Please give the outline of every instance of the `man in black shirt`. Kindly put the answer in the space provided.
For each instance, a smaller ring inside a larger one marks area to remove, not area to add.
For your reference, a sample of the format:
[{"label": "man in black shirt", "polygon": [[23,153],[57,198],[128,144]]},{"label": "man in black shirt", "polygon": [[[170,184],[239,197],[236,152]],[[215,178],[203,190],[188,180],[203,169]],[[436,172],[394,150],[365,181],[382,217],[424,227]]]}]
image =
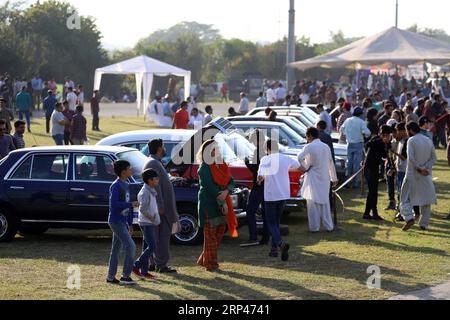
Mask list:
[{"label": "man in black shirt", "polygon": [[436,123],[436,122],[440,117],[446,113],[446,106],[445,108],[442,102],[443,102],[440,95],[436,93],[434,97],[436,101],[432,104],[431,111],[432,116],[434,119],[435,124],[436,132],[433,138],[433,141],[436,149],[440,148],[439,147],[439,144],[443,144],[442,145],[445,150],[447,147],[446,135],[445,130],[445,123]]},{"label": "man in black shirt", "polygon": [[[264,198],[264,181],[260,184],[257,183],[258,173],[261,160],[265,154],[264,150],[265,138],[264,134],[257,129],[251,134],[249,139],[256,147],[256,149],[252,159],[245,158],[245,163],[248,169],[252,172],[253,178],[253,187],[248,200],[247,215],[247,220],[249,231],[249,241],[241,245],[241,247],[248,247],[267,244],[270,238],[267,224],[265,221]],[[263,236],[261,241],[258,242],[256,213],[260,207],[263,219]]]},{"label": "man in black shirt", "polygon": [[423,116],[423,111],[425,104],[425,100],[426,99],[422,98],[418,100],[417,105],[418,103],[417,107],[414,110],[414,112],[419,118]]},{"label": "man in black shirt", "polygon": [[319,137],[320,141],[328,145],[331,151],[333,161],[335,161],[335,151],[334,149],[332,137],[324,131],[327,129],[327,123],[324,121],[322,120],[317,123],[317,128],[319,131]]},{"label": "man in black shirt", "polygon": [[392,115],[393,107],[394,107],[391,101],[385,101],[384,104],[384,113],[379,117],[378,122],[379,127],[380,127],[387,124]]},{"label": "man in black shirt", "polygon": [[[366,145],[367,158],[364,165],[366,178],[367,178],[369,188],[365,212],[363,218],[367,220],[371,220],[382,221],[383,219],[379,216],[377,208],[378,198],[379,169],[382,159],[387,159],[389,146],[391,139],[392,130],[390,126],[385,125],[381,127],[379,135],[372,138]],[[372,211],[372,217],[370,214]]]},{"label": "man in black shirt", "polygon": [[367,110],[366,123],[369,130],[371,131],[372,135],[373,136],[374,136],[378,135],[379,131],[379,126],[377,121],[376,118],[378,114],[378,112],[376,109],[372,108],[371,108]]},{"label": "man in black shirt", "polygon": [[302,88],[300,84],[300,81],[296,81],[296,85],[293,87],[292,91],[294,95],[299,96],[300,96],[302,92]]}]

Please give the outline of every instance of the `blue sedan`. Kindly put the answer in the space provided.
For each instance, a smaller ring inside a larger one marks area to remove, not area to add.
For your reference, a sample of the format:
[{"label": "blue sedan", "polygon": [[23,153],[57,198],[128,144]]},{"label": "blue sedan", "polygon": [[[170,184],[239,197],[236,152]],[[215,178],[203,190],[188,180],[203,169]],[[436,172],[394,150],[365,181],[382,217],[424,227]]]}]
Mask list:
[{"label": "blue sedan", "polygon": [[[141,171],[148,159],[142,153],[135,149],[121,147],[103,146],[73,146],[69,147],[46,147],[20,150],[12,152],[9,156],[0,161],[0,242],[12,241],[18,231],[24,234],[40,234],[52,228],[99,229],[108,228],[107,222],[109,211],[109,187],[116,178],[113,169],[113,162],[120,159],[129,161],[133,169],[133,176],[129,179],[131,200],[135,201],[142,186]],[[198,186],[178,180],[173,182],[175,190],[182,231],[173,238],[176,243],[188,245],[196,244],[202,241],[202,232],[198,226],[197,213],[197,202]]]}]

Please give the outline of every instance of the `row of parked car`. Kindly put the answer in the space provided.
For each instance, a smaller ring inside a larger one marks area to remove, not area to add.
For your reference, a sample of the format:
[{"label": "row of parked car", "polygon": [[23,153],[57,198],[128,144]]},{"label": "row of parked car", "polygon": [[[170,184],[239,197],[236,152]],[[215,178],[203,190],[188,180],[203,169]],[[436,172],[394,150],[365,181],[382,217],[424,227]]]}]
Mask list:
[{"label": "row of parked car", "polygon": [[[262,129],[268,138],[275,136],[275,129],[278,131],[281,152],[296,157],[306,143],[303,135],[312,123],[304,123],[307,113],[313,123],[317,115],[311,110],[292,108],[274,122],[262,121],[260,114],[261,110],[256,109],[246,117],[218,118],[201,130],[148,130],[128,132],[113,135],[102,140],[95,146],[43,147],[15,151],[0,161],[0,242],[12,241],[18,231],[22,234],[41,234],[52,228],[100,229],[107,228],[109,189],[110,184],[116,179],[112,165],[115,160],[122,159],[129,161],[132,165],[134,173],[129,182],[132,200],[135,200],[143,183],[140,174],[148,158],[148,141],[157,138],[163,139],[167,150],[167,156],[163,160],[174,186],[181,225],[181,232],[173,237],[175,244],[192,245],[202,242],[202,232],[198,226],[197,213],[197,196],[199,187],[198,183],[196,155],[203,141],[213,138],[217,141],[225,160],[229,165],[237,185],[231,198],[241,226],[245,224],[247,200],[253,179],[251,174],[245,165],[244,160],[253,156],[256,147],[247,140],[248,133],[256,129]],[[292,172],[290,176],[291,188],[291,197],[287,205],[287,212],[299,211],[304,203],[299,195],[301,174]],[[336,165],[339,171],[345,170],[344,148],[338,146]],[[277,111],[279,115],[285,111],[280,107]]]}]

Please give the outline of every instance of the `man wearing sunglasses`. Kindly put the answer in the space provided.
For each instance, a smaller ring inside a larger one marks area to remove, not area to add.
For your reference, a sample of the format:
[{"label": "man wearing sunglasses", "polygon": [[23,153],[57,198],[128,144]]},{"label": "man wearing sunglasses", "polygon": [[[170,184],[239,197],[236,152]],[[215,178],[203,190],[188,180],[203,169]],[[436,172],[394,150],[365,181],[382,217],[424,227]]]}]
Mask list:
[{"label": "man wearing sunglasses", "polygon": [[6,123],[4,120],[0,120],[0,160],[7,156],[10,152],[15,150],[17,148],[15,148],[12,136],[7,133]]}]

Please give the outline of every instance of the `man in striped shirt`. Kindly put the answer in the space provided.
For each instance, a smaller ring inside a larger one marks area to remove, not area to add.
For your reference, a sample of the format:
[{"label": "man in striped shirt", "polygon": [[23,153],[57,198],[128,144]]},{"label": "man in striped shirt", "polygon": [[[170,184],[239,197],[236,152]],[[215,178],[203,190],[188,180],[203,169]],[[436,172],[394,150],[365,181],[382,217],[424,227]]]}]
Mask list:
[{"label": "man in striped shirt", "polygon": [[83,114],[84,108],[80,105],[76,107],[76,114],[73,116],[72,121],[70,127],[70,142],[71,140],[73,145],[83,145],[86,140],[87,142],[87,133],[86,135],[87,127],[87,121]]},{"label": "man in striped shirt", "polygon": [[13,141],[16,148],[17,149],[23,149],[25,148],[25,144],[24,137],[26,123],[24,121],[18,120],[20,121],[16,121],[14,125],[15,129],[15,132],[13,136]]}]

